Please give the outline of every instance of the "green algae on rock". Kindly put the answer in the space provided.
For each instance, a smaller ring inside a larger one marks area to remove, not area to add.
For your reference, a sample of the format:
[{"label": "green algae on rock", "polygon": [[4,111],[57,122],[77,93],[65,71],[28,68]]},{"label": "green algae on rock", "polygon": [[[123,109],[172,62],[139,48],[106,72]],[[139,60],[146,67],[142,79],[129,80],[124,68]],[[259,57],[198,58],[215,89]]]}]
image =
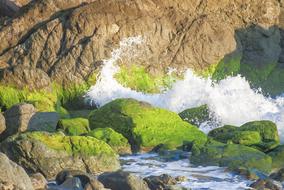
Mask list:
[{"label": "green algae on rock", "polygon": [[191,124],[198,126],[202,123],[210,120],[210,113],[207,105],[202,105],[202,106],[194,108],[192,108],[182,111],[179,115],[183,120],[190,123]]},{"label": "green algae on rock", "polygon": [[11,159],[25,168],[28,172],[33,173],[40,171],[49,179],[54,178],[62,169],[68,168],[76,170],[87,171],[93,173],[97,173],[107,171],[113,171],[119,168],[118,156],[112,148],[108,144],[93,137],[73,136],[66,136],[60,133],[54,133],[56,134],[41,132],[32,132],[10,137],[0,144],[0,150],[6,154]]},{"label": "green algae on rock", "polygon": [[162,109],[154,107],[147,103],[138,101],[133,99],[117,99],[94,111],[90,115],[89,120],[91,129],[110,127],[127,138],[131,145],[133,151],[150,150],[158,145],[165,144],[172,148],[176,148],[181,146],[186,143],[194,143],[198,145],[201,145],[205,143],[207,139],[206,135],[198,129],[198,128],[183,121],[176,113]]},{"label": "green algae on rock", "polygon": [[206,166],[211,165],[215,165],[223,167],[227,167],[233,170],[240,168],[238,167],[243,167],[249,169],[256,169],[263,172],[268,173],[271,171],[272,160],[271,157],[260,151],[253,148],[242,145],[234,144],[224,144],[219,142],[215,142],[211,140],[205,146],[200,149],[194,149],[190,158],[191,163],[198,165],[202,165]]},{"label": "green algae on rock", "polygon": [[224,143],[233,142],[231,143],[246,145],[253,147],[260,150],[264,152],[267,152],[273,149],[279,145],[280,141],[277,129],[277,127],[273,122],[263,120],[265,121],[257,121],[249,122],[239,127],[229,126],[228,125],[220,128],[215,129],[209,132],[208,136],[213,138],[215,140]]},{"label": "green algae on rock", "polygon": [[57,130],[63,130],[65,134],[73,136],[76,136],[88,133],[90,131],[89,127],[89,123],[88,119],[82,118],[72,118],[68,119],[63,119],[59,120],[58,124],[57,125]]},{"label": "green algae on rock", "polygon": [[118,133],[111,128],[96,128],[87,134],[87,136],[91,136],[103,141],[110,145],[117,153],[122,154],[130,154],[131,152],[131,147],[127,140],[122,134]]},{"label": "green algae on rock", "polygon": [[284,168],[284,145],[281,145],[279,146],[275,149],[269,153],[269,156],[273,157],[272,158],[272,165],[273,169],[280,170],[278,169]]}]

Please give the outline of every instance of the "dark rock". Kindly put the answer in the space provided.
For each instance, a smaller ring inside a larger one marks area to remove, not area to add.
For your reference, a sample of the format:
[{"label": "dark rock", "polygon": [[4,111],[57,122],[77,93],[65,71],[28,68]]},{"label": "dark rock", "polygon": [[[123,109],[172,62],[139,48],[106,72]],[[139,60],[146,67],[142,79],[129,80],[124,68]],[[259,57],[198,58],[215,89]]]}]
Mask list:
[{"label": "dark rock", "polygon": [[173,177],[166,174],[164,174],[160,176],[151,176],[144,178],[148,185],[151,190],[167,190],[171,189],[171,186],[176,185],[178,183],[177,179]]},{"label": "dark rock", "polygon": [[281,145],[279,146],[268,154],[268,155],[272,157],[272,165],[273,169],[279,170],[280,169],[284,167],[284,161],[283,163],[284,157],[284,145]]},{"label": "dark rock", "polygon": [[104,173],[99,176],[98,179],[106,188],[109,188],[113,190],[149,190],[149,189],[146,182],[142,179],[134,175],[127,172],[119,171],[111,173]]},{"label": "dark rock", "polygon": [[272,173],[269,177],[274,180],[281,182],[284,182],[284,168],[281,169],[276,172]]},{"label": "dark rock", "polygon": [[239,127],[231,126],[227,125],[223,127],[215,129],[209,132],[208,136],[213,138],[215,140],[224,143],[231,143],[240,144],[253,147],[258,149],[264,152],[267,152],[277,147],[280,143],[278,132],[276,124],[270,121],[252,121],[254,122],[249,122]]},{"label": "dark rock", "polygon": [[283,189],[281,184],[269,179],[260,179],[250,185],[251,188],[258,190],[281,190]]},{"label": "dark rock", "polygon": [[180,117],[185,121],[197,126],[199,126],[203,123],[205,122],[209,122],[210,120],[210,112],[207,105],[202,105],[202,106],[185,110],[180,113],[179,114]]},{"label": "dark rock", "polygon": [[4,188],[3,189],[11,187],[11,189],[24,190],[32,190],[34,189],[32,185],[32,183],[29,177],[23,168],[15,163],[9,160],[7,156],[2,153],[0,153],[0,189]]},{"label": "dark rock", "polygon": [[54,112],[36,112],[31,118],[28,125],[28,131],[39,131],[54,132],[56,131],[56,127],[58,122],[60,118],[58,113]]},{"label": "dark rock", "polygon": [[272,166],[272,161],[271,157],[260,151],[256,149],[242,145],[232,144],[225,144],[218,142],[213,141],[209,141],[204,147],[200,148],[193,148],[192,154],[190,158],[190,162],[197,165],[202,165],[206,166],[211,165],[215,165],[223,167],[227,167],[232,170],[242,167],[249,169],[255,169],[260,171],[264,173],[270,173]]}]

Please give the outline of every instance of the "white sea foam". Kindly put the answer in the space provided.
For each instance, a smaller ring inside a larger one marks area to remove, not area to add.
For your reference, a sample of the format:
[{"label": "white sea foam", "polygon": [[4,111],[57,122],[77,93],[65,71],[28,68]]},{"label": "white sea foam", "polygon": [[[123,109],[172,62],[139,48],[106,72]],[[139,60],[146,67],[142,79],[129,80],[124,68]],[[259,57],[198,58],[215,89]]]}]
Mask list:
[{"label": "white sea foam", "polygon": [[[235,125],[239,126],[249,121],[266,119],[271,120],[277,123],[282,142],[284,142],[284,96],[273,99],[264,96],[259,92],[252,89],[246,79],[240,76],[229,77],[216,83],[209,79],[205,79],[197,76],[190,70],[186,71],[184,75],[184,79],[176,82],[171,89],[159,94],[147,94],[135,91],[125,87],[120,84],[115,80],[114,75],[119,71],[119,67],[115,64],[124,56],[132,57],[139,56],[136,46],[143,43],[142,37],[133,37],[123,40],[120,44],[120,48],[114,50],[110,59],[103,61],[105,62],[96,85],[91,87],[85,97],[87,102],[101,106],[117,98],[134,98],[138,100],[148,102],[155,106],[167,109],[178,113],[185,109],[199,106],[204,104],[208,105],[211,111],[219,121],[218,125],[227,124]],[[215,126],[203,124],[201,128],[206,132],[210,129]]]}]

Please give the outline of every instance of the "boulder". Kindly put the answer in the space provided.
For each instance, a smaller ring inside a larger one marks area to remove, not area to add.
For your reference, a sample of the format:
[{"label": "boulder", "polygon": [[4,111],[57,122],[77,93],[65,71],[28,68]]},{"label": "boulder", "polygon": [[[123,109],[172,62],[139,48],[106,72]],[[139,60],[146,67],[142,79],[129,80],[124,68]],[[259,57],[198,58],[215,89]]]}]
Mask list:
[{"label": "boulder", "polygon": [[0,150],[6,153],[9,158],[22,165],[30,173],[42,172],[47,179],[52,179],[61,171],[66,168],[69,168],[75,170],[87,171],[92,173],[96,173],[115,170],[119,168],[119,163],[117,154],[112,149],[109,145],[104,142],[91,137],[75,136],[66,136],[60,133],[51,134],[44,132],[31,132],[10,137],[0,144]]},{"label": "boulder", "polygon": [[90,129],[89,128],[89,123],[88,119],[82,118],[72,118],[68,119],[60,119],[57,125],[57,130],[62,130],[65,134],[73,136],[77,136],[79,135],[86,134],[88,133]]},{"label": "boulder", "polygon": [[268,155],[272,157],[272,165],[273,169],[277,169],[276,170],[280,169],[284,167],[284,161],[283,163],[284,157],[284,145],[281,145],[279,146],[268,154]]},{"label": "boulder", "polygon": [[178,182],[178,178],[175,178],[166,174],[162,174],[164,175],[156,176],[151,176],[144,178],[144,181],[146,181],[148,185],[151,190],[166,189],[171,189],[171,186],[177,185],[179,181]]},{"label": "boulder", "polygon": [[[39,69],[47,75],[52,82],[67,85],[74,82],[79,83],[85,82],[102,61],[110,57],[112,51],[118,44],[121,39],[132,36],[143,36],[145,44],[138,49],[142,52],[139,58],[135,60],[151,71],[156,70],[163,72],[168,67],[177,68],[181,70],[189,68],[209,74],[214,73],[214,68],[220,68],[216,75],[228,75],[240,73],[248,77],[259,86],[260,84],[273,93],[282,93],[284,88],[282,81],[283,77],[282,60],[283,38],[279,21],[281,10],[283,6],[278,0],[264,1],[251,0],[247,1],[193,1],[189,0],[183,1],[158,0],[154,1],[123,1],[115,2],[111,0],[102,1],[90,0],[83,0],[79,1],[73,0],[67,2],[60,0],[50,0],[46,1],[34,1],[26,6],[13,21],[6,24],[1,28],[0,37],[1,41],[0,48],[0,59],[11,65],[4,70],[10,70],[22,64],[31,70]],[[124,57],[123,64],[129,65],[134,62]],[[35,80],[31,80],[26,86],[33,86]],[[233,59],[233,73],[230,65]],[[10,80],[4,76],[3,81]],[[19,83],[15,79],[11,82]]]},{"label": "boulder", "polygon": [[127,190],[149,190],[149,189],[146,182],[142,179],[134,175],[127,172],[119,171],[111,173],[104,173],[100,175],[99,174],[98,180],[107,188],[109,188],[113,190],[122,190],[120,189]]},{"label": "boulder", "polygon": [[28,104],[24,103],[22,104],[18,104],[14,106],[11,107],[11,108],[4,112],[4,114],[6,122],[6,130],[1,134],[1,138],[3,139],[8,137],[9,136],[19,133],[24,132],[28,130],[29,123],[32,117],[35,113],[36,111],[33,105],[32,104]]},{"label": "boulder", "polygon": [[223,143],[231,142],[236,144],[240,144],[250,146],[258,149],[264,152],[268,152],[268,151],[272,150],[280,144],[280,141],[278,133],[277,127],[273,122],[269,121],[252,121],[254,122],[249,122],[239,127],[229,126],[228,125],[220,128],[215,129],[209,132],[208,136],[213,138],[213,139]]},{"label": "boulder", "polygon": [[131,154],[131,147],[127,140],[122,134],[118,133],[111,128],[97,128],[88,133],[87,136],[91,136],[103,141],[110,145],[117,153],[122,154]]},{"label": "boulder", "polygon": [[281,182],[284,182],[284,168],[281,169],[271,174],[269,177],[274,180]]},{"label": "boulder", "polygon": [[190,158],[190,162],[196,165],[210,166],[211,165],[219,166],[223,167],[227,167],[232,170],[238,169],[240,167],[251,169],[256,169],[262,172],[267,173],[271,172],[272,165],[272,161],[271,157],[260,151],[253,148],[242,145],[234,144],[225,144],[213,141],[209,141],[205,146],[200,149],[193,149],[192,154]]},{"label": "boulder", "polygon": [[7,156],[2,153],[0,153],[0,189],[5,189],[5,187],[9,189],[10,186],[12,188],[10,189],[28,190],[32,190],[34,189],[32,185],[32,183],[29,177],[23,168],[10,160],[9,160]]},{"label": "boulder", "polygon": [[56,184],[60,186],[67,180],[71,178],[77,178],[79,179],[84,190],[104,190],[104,186],[98,181],[96,177],[88,173],[77,170],[64,170],[57,174],[56,179]]},{"label": "boulder", "polygon": [[28,127],[28,131],[38,131],[55,132],[56,130],[57,124],[60,118],[58,113],[54,112],[36,112],[31,118]]},{"label": "boulder", "polygon": [[279,183],[270,179],[260,179],[258,180],[250,185],[250,186],[252,189],[261,190],[267,190],[265,189],[272,190],[283,190],[282,185]]},{"label": "boulder", "polygon": [[48,182],[47,181],[44,176],[40,173],[37,173],[30,175],[30,177],[34,190],[45,190],[47,187]]},{"label": "boulder", "polygon": [[194,125],[199,126],[203,123],[205,122],[209,122],[210,120],[210,112],[207,105],[202,105],[202,106],[194,108],[192,108],[182,111],[179,115],[183,120],[188,122]]},{"label": "boulder", "polygon": [[5,118],[1,112],[0,113],[0,134],[5,131],[6,127]]},{"label": "boulder", "polygon": [[147,103],[138,101],[133,99],[117,99],[92,112],[89,118],[91,129],[102,128],[111,128],[122,135],[127,138],[132,147],[132,151],[147,151],[152,149],[158,145],[163,144],[167,145],[168,148],[176,148],[181,146],[186,143],[204,144],[207,139],[206,135],[196,127],[183,121],[176,113],[162,109],[154,107]]}]

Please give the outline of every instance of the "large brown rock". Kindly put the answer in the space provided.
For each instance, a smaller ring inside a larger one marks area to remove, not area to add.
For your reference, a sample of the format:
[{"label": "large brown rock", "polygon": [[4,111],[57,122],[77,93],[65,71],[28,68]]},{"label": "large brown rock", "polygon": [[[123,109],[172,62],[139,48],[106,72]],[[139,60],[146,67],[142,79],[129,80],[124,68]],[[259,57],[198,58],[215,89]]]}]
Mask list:
[{"label": "large brown rock", "polygon": [[[34,1],[22,10],[18,17],[1,29],[0,60],[9,63],[7,70],[14,70],[19,64],[38,72],[41,77],[46,73],[45,78],[40,84],[45,86],[48,82],[47,76],[52,80],[62,84],[79,83],[84,82],[93,72],[100,65],[101,61],[109,57],[112,50],[116,47],[122,38],[142,35],[145,43],[138,49],[144,49],[138,61],[145,65],[150,71],[162,71],[169,67],[174,67],[179,69],[192,68],[196,70],[200,70],[218,62],[225,57],[242,56],[241,63],[261,66],[280,62],[282,47],[281,29],[277,25],[281,25],[282,6],[278,0],[256,0],[241,1],[237,0],[231,1],[226,0],[196,1],[189,0],[183,1],[158,0],[138,1],[87,0],[79,1],[45,0],[47,1]],[[9,74],[2,76],[2,82],[14,84],[17,78],[23,78],[20,72],[14,72],[14,77]],[[38,77],[34,77],[29,84],[23,83],[28,86],[39,87],[33,84]],[[125,58],[122,62],[126,65],[134,62]],[[20,88],[23,84],[15,84]],[[8,71],[4,73],[12,73]]]},{"label": "large brown rock", "polygon": [[24,169],[15,163],[9,160],[7,156],[2,153],[0,153],[0,189],[4,189],[10,187],[13,189],[22,190],[32,190],[34,189],[32,185],[31,181]]}]

